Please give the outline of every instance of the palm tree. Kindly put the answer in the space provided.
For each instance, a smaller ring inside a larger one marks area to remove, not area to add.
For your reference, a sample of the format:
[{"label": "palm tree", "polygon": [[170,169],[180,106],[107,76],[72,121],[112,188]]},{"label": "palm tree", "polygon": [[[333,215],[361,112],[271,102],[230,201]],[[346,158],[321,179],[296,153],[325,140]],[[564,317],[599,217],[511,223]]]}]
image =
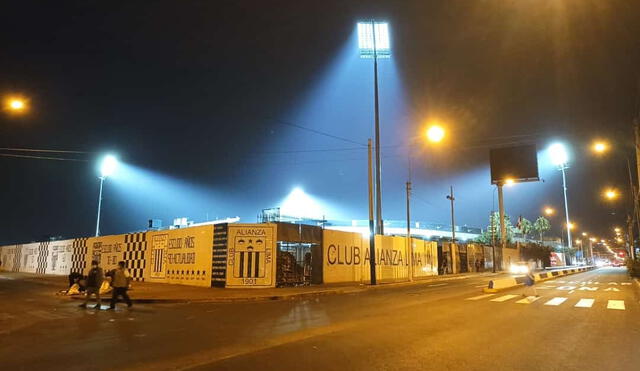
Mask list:
[{"label": "palm tree", "polygon": [[540,241],[542,244],[543,240],[543,234],[551,228],[550,223],[545,217],[541,216],[536,219],[536,220],[533,224],[533,230],[535,230],[538,234],[540,238]]}]

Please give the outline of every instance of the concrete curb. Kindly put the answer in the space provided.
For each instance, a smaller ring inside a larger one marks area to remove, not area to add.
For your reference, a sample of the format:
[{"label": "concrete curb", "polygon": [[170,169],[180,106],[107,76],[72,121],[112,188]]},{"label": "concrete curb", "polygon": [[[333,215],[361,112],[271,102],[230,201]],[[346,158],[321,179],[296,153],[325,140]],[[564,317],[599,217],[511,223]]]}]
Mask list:
[{"label": "concrete curb", "polygon": [[[458,280],[477,277],[489,277],[503,273],[490,273],[482,275],[459,275],[455,276],[431,279],[426,279],[404,282],[382,283],[376,286],[362,285],[357,287],[349,286],[341,288],[321,290],[290,294],[285,292],[275,295],[271,295],[236,297],[227,297],[196,299],[185,298],[177,299],[159,299],[147,298],[137,299],[133,296],[131,299],[133,303],[146,304],[163,304],[186,303],[224,303],[247,302],[290,300],[308,298],[314,298],[324,296],[357,293],[372,290],[388,289],[416,285],[424,285],[434,283]],[[84,295],[75,295],[73,296],[66,296],[71,300],[84,300]],[[135,292],[131,293],[135,296]]]},{"label": "concrete curb", "polygon": [[[487,293],[495,293],[504,290],[519,286],[524,284],[525,276],[520,276],[518,277],[513,277],[495,280],[490,281],[487,288],[482,290]],[[585,272],[597,268],[594,266],[558,270],[534,274],[535,282],[540,282],[568,275]]]}]

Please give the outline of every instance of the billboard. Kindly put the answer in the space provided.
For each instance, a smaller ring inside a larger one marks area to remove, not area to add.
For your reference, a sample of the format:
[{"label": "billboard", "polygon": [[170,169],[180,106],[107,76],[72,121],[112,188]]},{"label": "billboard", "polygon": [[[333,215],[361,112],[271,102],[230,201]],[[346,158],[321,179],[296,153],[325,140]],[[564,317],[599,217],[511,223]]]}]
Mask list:
[{"label": "billboard", "polygon": [[504,183],[508,180],[512,180],[516,182],[539,181],[537,153],[536,144],[518,145],[517,146],[496,148],[490,149],[490,157],[491,179],[492,184]]}]

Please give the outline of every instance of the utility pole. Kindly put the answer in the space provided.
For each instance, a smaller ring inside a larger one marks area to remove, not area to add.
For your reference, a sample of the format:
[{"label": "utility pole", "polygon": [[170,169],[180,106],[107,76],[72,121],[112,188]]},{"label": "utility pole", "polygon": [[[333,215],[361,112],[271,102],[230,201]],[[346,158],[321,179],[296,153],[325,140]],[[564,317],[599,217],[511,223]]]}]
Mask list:
[{"label": "utility pole", "polygon": [[[635,247],[633,231],[633,227],[634,221],[638,223],[638,230],[640,234],[640,218],[638,212],[640,211],[638,207],[638,193],[636,188],[633,183],[633,180],[629,158],[627,158],[627,163],[629,182],[632,199],[633,212],[629,222],[628,228],[629,234],[630,256],[631,260],[635,259]],[[638,142],[636,143],[636,153],[638,149]],[[637,128],[636,131],[636,142],[638,138],[637,133]]]},{"label": "utility pole", "polygon": [[500,244],[501,249],[506,249],[507,235],[505,219],[505,213],[503,193],[503,182],[497,183],[498,191],[499,214],[500,218],[500,230],[501,236],[500,234],[501,239]]},{"label": "utility pole", "polygon": [[455,222],[454,203],[455,199],[453,190],[453,186],[450,186],[450,194],[445,197],[449,200],[450,200],[451,208],[451,220],[452,242],[454,245],[456,241],[455,232]]},{"label": "utility pole", "polygon": [[494,214],[494,210],[492,210],[490,214],[491,235],[492,247],[492,272],[494,273],[496,272],[495,261],[496,256],[495,243],[495,235]]},{"label": "utility pole", "polygon": [[[636,156],[636,161],[637,177],[639,183],[640,181],[640,117],[637,117],[634,121],[635,152]],[[636,198],[634,198],[634,208],[636,211],[636,220],[638,224],[639,235],[640,233],[640,208],[638,204],[638,195],[636,192]],[[632,249],[633,253],[631,258],[635,259],[635,245]],[[638,190],[640,193],[640,184]],[[640,116],[640,112],[637,114]]]},{"label": "utility pole", "polygon": [[370,285],[376,285],[376,275],[375,234],[374,228],[373,195],[373,178],[372,174],[373,170],[372,165],[372,140],[368,138],[368,178],[369,224],[369,240],[370,262]]},{"label": "utility pole", "polygon": [[412,262],[413,254],[411,234],[410,204],[411,186],[411,182],[407,180],[406,185],[406,196],[407,230],[407,242],[408,246],[407,251],[408,256],[407,257],[407,261],[409,265],[408,274],[409,281],[413,281],[413,260]]}]

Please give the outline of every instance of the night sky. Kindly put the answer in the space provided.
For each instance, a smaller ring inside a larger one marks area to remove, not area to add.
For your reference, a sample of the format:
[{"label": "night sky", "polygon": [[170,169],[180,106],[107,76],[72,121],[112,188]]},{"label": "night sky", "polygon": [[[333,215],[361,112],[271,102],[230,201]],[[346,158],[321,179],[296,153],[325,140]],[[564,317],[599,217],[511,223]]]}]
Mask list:
[{"label": "night sky", "polygon": [[[363,219],[367,217],[366,142],[373,134],[373,61],[358,58],[355,30],[356,21],[374,18],[389,21],[392,35],[392,59],[380,61],[380,84],[383,172],[384,219],[405,218],[404,184],[410,176],[414,184],[413,219],[449,224],[448,186],[455,186],[458,223],[485,227],[490,210],[498,205],[489,179],[488,150],[493,146],[535,141],[541,151],[554,140],[562,140],[572,148],[571,167],[567,172],[570,211],[580,230],[606,235],[614,225],[622,225],[630,202],[626,158],[632,155],[632,122],[638,111],[638,78],[640,71],[640,2],[587,0],[293,1],[22,1],[4,3],[0,12],[0,96],[16,94],[29,98],[30,112],[17,116],[0,113],[0,147],[46,149],[87,152],[58,154],[6,151],[0,153],[58,157],[87,161],[64,161],[0,157],[0,243],[25,242],[52,236],[91,236],[94,230],[99,180],[96,162],[106,152],[116,153],[124,165],[120,174],[105,182],[102,232],[106,235],[144,229],[149,218],[158,218],[168,225],[174,217],[188,217],[196,221],[236,216],[253,223],[261,209],[279,206],[295,186],[321,202],[328,219]],[[507,214],[535,219],[546,204],[562,210],[561,174],[549,166],[540,151],[540,174],[544,182],[518,184],[505,190]],[[434,147],[419,137],[426,124],[435,120],[447,126],[447,141]],[[596,137],[608,139],[615,149],[604,157],[594,157],[587,148]],[[619,188],[623,197],[614,204],[602,202],[601,193],[606,185]],[[562,224],[560,212],[551,221],[558,235]]]}]

